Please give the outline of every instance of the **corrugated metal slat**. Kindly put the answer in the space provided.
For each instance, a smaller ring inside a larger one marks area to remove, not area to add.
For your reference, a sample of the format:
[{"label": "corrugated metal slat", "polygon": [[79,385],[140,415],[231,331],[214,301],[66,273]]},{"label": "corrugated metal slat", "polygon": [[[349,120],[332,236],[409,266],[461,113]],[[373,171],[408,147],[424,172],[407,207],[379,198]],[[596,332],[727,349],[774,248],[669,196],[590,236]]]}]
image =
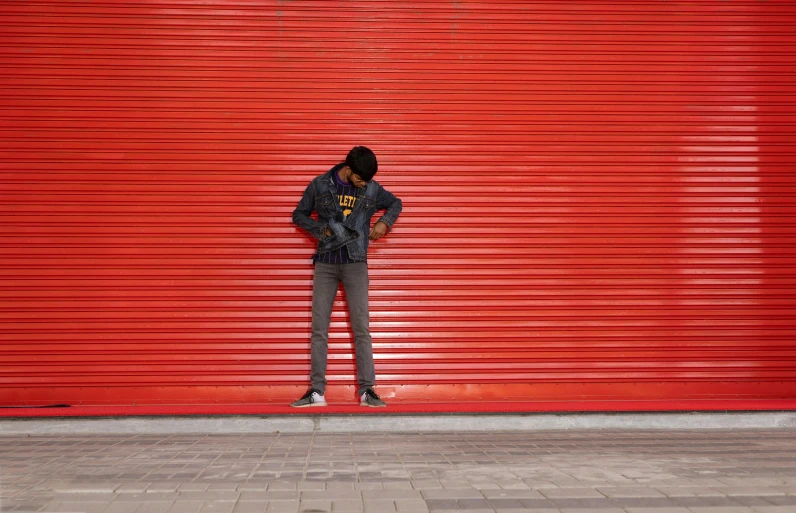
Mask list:
[{"label": "corrugated metal slat", "polygon": [[[796,152],[795,7],[790,1],[654,1],[270,2],[248,0],[103,2],[9,1],[0,5],[0,169],[4,202],[0,202],[0,404],[156,404],[284,402],[308,384],[312,240],[290,224],[290,214],[309,180],[340,160],[351,146],[365,143],[380,156],[379,181],[404,201],[404,213],[389,236],[371,246],[371,318],[379,391],[389,401],[448,400],[765,399],[796,398]],[[332,318],[329,366],[331,400],[350,400],[355,380],[352,338],[341,293]]]}]

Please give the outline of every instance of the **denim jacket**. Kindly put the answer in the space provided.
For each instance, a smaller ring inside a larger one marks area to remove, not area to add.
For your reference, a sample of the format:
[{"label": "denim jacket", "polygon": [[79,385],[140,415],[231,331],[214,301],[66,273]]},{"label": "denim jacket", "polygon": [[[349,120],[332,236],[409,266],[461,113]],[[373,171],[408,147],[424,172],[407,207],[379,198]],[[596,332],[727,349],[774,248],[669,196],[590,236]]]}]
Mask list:
[{"label": "denim jacket", "polygon": [[[337,197],[334,175],[344,164],[338,164],[326,173],[315,178],[310,182],[292,215],[293,222],[318,240],[317,254],[321,254],[347,246],[350,259],[364,262],[367,258],[371,218],[377,210],[386,209],[385,214],[378,220],[392,227],[402,210],[402,201],[385,189],[376,180],[371,180],[364,187],[356,189],[356,200],[351,213],[345,219]],[[314,209],[318,214],[318,222],[310,217]],[[331,235],[326,235],[327,226]]]}]

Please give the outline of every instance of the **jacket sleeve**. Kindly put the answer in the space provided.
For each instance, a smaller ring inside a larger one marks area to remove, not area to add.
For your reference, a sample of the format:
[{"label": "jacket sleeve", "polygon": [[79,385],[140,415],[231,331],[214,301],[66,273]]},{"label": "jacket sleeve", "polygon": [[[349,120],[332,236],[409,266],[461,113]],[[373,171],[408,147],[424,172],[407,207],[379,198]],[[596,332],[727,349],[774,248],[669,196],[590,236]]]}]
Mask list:
[{"label": "jacket sleeve", "polygon": [[323,241],[330,237],[326,235],[327,224],[321,223],[315,220],[310,217],[314,209],[315,201],[315,187],[314,182],[310,182],[305,190],[303,195],[292,215],[293,223],[306,231],[311,235],[320,241]]},{"label": "jacket sleeve", "polygon": [[386,209],[385,214],[378,220],[385,223],[391,228],[397,219],[402,210],[402,201],[380,185],[375,200],[377,210],[378,209]]}]

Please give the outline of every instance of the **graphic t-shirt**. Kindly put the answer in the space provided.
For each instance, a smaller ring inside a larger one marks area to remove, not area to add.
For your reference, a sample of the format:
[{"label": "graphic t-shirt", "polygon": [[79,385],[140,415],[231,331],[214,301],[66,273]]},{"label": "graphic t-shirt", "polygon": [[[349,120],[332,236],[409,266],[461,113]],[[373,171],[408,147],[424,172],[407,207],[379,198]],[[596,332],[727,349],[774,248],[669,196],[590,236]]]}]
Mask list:
[{"label": "graphic t-shirt", "polygon": [[[336,192],[338,201],[344,216],[350,215],[356,202],[356,188],[348,182],[342,182],[336,172],[333,173],[336,184]],[[315,262],[338,264],[344,264],[356,262],[350,258],[346,247],[342,247],[337,250],[330,252],[319,254],[314,257]]]}]

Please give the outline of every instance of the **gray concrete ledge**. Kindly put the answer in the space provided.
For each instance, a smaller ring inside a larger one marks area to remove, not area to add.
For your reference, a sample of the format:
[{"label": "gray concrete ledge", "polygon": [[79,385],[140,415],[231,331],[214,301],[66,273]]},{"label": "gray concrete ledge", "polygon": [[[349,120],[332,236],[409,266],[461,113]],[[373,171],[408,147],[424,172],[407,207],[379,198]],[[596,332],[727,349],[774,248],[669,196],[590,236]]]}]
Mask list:
[{"label": "gray concrete ledge", "polygon": [[796,411],[779,412],[607,413],[474,414],[430,415],[378,415],[358,416],[354,415],[268,416],[164,416],[136,417],[1,419],[0,424],[0,435],[149,434],[215,434],[376,431],[384,432],[460,431],[549,430],[584,429],[756,429],[789,428],[796,427]]}]

